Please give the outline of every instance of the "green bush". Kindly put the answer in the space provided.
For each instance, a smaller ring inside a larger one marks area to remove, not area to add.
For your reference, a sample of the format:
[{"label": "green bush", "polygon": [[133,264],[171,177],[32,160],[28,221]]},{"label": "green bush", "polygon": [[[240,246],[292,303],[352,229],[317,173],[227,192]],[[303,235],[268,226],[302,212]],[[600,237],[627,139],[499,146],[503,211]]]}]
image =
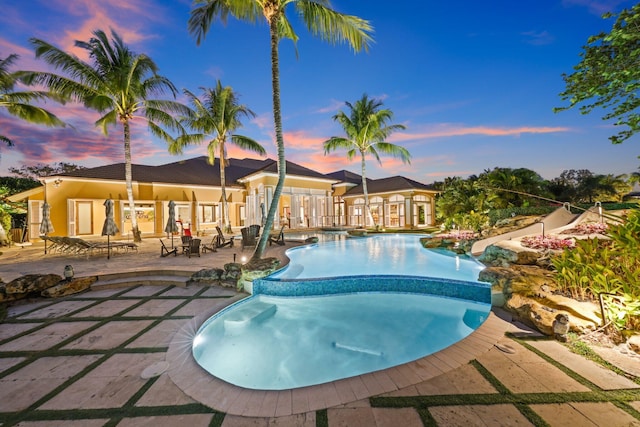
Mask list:
[{"label": "green bush", "polygon": [[640,210],[631,210],[623,224],[610,225],[608,233],[610,240],[596,239],[577,240],[575,249],[567,249],[552,259],[556,272],[557,282],[561,289],[577,298],[598,300],[601,295],[605,303],[608,320],[612,320],[619,329],[637,329],[640,325],[640,284],[638,280],[640,276]]},{"label": "green bush", "polygon": [[511,208],[490,210],[488,213],[489,221],[490,225],[493,225],[500,220],[516,216],[533,216],[546,215],[552,212],[558,208],[558,206],[531,206],[529,207],[515,207]]},{"label": "green bush", "polygon": [[11,215],[4,210],[4,209],[0,207],[0,223],[6,234],[7,238],[7,239],[11,239],[11,235],[10,231],[12,222]]}]

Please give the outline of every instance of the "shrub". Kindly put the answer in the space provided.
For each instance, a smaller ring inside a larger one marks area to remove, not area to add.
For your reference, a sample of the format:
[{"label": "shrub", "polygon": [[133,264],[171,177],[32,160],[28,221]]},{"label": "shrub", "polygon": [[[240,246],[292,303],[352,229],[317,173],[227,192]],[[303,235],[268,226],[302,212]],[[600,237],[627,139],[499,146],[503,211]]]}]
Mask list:
[{"label": "shrub", "polygon": [[560,238],[552,236],[542,236],[540,235],[531,237],[529,236],[523,237],[521,241],[522,246],[534,249],[539,249],[562,250],[566,248],[571,248],[575,247],[575,243],[574,239],[565,238]]},{"label": "shrub", "polygon": [[619,329],[640,327],[640,284],[638,280],[640,276],[640,210],[632,210],[623,224],[609,226],[608,234],[610,241],[596,238],[577,241],[575,249],[563,251],[561,255],[551,258],[556,271],[557,282],[561,289],[579,298],[599,299],[601,293],[606,304],[607,318],[613,321]]}]

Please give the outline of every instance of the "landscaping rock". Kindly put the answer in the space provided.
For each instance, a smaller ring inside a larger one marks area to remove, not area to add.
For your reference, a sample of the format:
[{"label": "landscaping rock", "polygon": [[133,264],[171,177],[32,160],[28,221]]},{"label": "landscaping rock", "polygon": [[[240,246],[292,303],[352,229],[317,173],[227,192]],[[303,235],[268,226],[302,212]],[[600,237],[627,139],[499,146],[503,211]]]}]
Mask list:
[{"label": "landscaping rock", "polygon": [[28,292],[24,293],[7,293],[5,284],[1,284],[3,285],[0,285],[0,304],[2,303],[14,301],[27,297],[29,294]]},{"label": "landscaping rock", "polygon": [[311,236],[313,237],[309,237],[304,240],[304,243],[310,244],[314,243],[318,243],[319,239],[317,236]]},{"label": "landscaping rock", "polygon": [[221,280],[231,282],[235,285],[242,275],[242,264],[238,263],[228,263],[224,265],[224,269],[221,275]]},{"label": "landscaping rock", "polygon": [[207,283],[211,284],[217,282],[219,282],[224,272],[224,270],[217,268],[211,269],[202,269],[195,273],[191,276],[188,282],[191,283]]},{"label": "landscaping rock", "polygon": [[49,274],[45,275],[39,274],[30,274],[15,279],[6,285],[6,292],[9,294],[18,294],[36,292],[40,292],[57,284],[62,280],[61,276],[54,274]]},{"label": "landscaping rock", "polygon": [[246,282],[253,282],[253,280],[264,277],[278,270],[280,266],[280,262],[277,258],[271,257],[269,258],[265,258],[250,262],[242,266],[242,272],[237,284],[238,290],[252,289],[252,285]]},{"label": "landscaping rock", "polygon": [[627,341],[627,345],[630,349],[636,353],[640,354],[640,335],[636,334],[637,335],[632,335]]},{"label": "landscaping rock", "polygon": [[89,277],[76,278],[69,281],[64,280],[52,287],[46,289],[41,292],[41,296],[51,298],[61,297],[82,292],[90,288],[92,284],[98,280],[97,276],[91,276]]},{"label": "landscaping rock", "polygon": [[543,257],[545,255],[540,252],[528,249],[521,246],[519,242],[506,241],[504,242],[498,242],[487,247],[483,253],[478,259],[487,265],[507,267],[512,264],[523,265],[536,265],[539,258]]}]

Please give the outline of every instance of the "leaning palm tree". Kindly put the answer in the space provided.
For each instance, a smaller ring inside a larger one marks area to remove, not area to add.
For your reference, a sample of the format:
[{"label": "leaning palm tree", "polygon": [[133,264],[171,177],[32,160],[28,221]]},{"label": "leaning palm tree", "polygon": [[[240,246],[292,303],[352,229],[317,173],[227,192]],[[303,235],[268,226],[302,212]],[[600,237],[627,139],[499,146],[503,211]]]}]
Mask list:
[{"label": "leaning palm tree", "polygon": [[141,237],[137,222],[132,184],[131,147],[131,124],[134,119],[144,118],[152,134],[171,143],[173,138],[161,125],[173,131],[182,130],[180,123],[173,117],[172,113],[185,114],[187,107],[175,101],[151,98],[169,91],[175,97],[177,90],[167,78],[158,74],[158,67],[150,57],[133,52],[113,30],[111,41],[102,30],[96,30],[88,41],[76,41],[74,45],[87,51],[91,64],[44,41],[34,38],[30,40],[35,49],[36,57],[43,59],[55,68],[63,71],[65,76],[47,72],[30,72],[23,76],[28,82],[42,84],[54,93],[68,99],[82,103],[86,107],[97,111],[103,115],[94,123],[108,136],[108,126],[121,124],[123,128],[126,188],[130,212],[132,232],[135,241],[140,241]]},{"label": "leaning palm tree", "polygon": [[394,114],[388,109],[381,109],[383,104],[381,100],[371,99],[365,94],[354,104],[345,101],[350,114],[340,111],[332,118],[343,127],[347,137],[340,137],[334,136],[323,142],[325,155],[337,149],[346,149],[348,159],[353,159],[359,152],[361,158],[362,184],[365,201],[365,207],[369,220],[373,222],[368,196],[366,174],[366,155],[371,154],[381,163],[379,152],[399,158],[405,163],[410,163],[411,155],[406,148],[385,141],[394,131],[405,129],[405,125],[397,124],[389,124]]},{"label": "leaning palm tree", "polygon": [[[212,24],[217,18],[224,24],[230,15],[240,20],[255,22],[262,16],[266,19],[270,34],[272,81],[272,94],[274,125],[278,155],[278,180],[264,226],[264,230],[271,230],[286,176],[286,163],[282,130],[278,44],[281,39],[288,38],[296,42],[298,38],[285,13],[286,7],[291,4],[295,6],[296,11],[303,20],[307,28],[314,34],[331,43],[346,42],[356,51],[367,50],[372,40],[371,34],[372,28],[368,22],[355,16],[342,14],[332,9],[329,0],[195,0],[188,23],[188,31],[195,36],[198,45],[202,41]],[[269,232],[264,232],[261,236],[250,261],[261,258],[267,244]]]},{"label": "leaning palm tree", "polygon": [[[18,58],[17,54],[12,54],[4,59],[0,58],[0,107],[4,108],[10,114],[26,121],[51,127],[58,126],[64,127],[66,124],[53,114],[41,107],[33,105],[30,103],[36,101],[41,101],[52,98],[58,100],[53,94],[43,91],[14,91],[15,86],[19,79],[20,72],[10,72],[9,68]],[[13,141],[6,136],[0,134],[0,142],[4,142],[8,146],[13,146]]]},{"label": "leaning palm tree", "polygon": [[226,191],[225,167],[227,166],[226,151],[226,144],[228,135],[231,143],[243,149],[255,152],[262,155],[266,154],[264,147],[249,137],[232,133],[241,126],[241,117],[255,117],[255,113],[244,105],[239,104],[238,96],[230,86],[223,87],[219,79],[214,89],[200,87],[203,94],[201,99],[186,89],[182,92],[189,98],[192,109],[186,117],[182,118],[183,125],[200,133],[180,135],[169,147],[169,151],[173,154],[181,153],[184,146],[190,144],[199,143],[207,139],[209,140],[207,148],[209,164],[213,165],[218,152],[223,206],[221,218],[225,231],[230,232],[231,228]]}]

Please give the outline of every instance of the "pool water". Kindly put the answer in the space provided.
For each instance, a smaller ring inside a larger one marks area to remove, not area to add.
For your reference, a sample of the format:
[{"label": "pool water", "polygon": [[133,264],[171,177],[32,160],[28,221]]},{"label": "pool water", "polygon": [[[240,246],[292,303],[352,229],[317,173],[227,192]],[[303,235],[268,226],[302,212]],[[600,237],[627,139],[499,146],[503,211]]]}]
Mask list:
[{"label": "pool water", "polygon": [[200,365],[214,376],[241,387],[264,390],[281,390],[319,384],[399,365],[438,351],[466,337],[487,318],[490,305],[471,301],[420,294],[398,293],[360,293],[296,298],[259,295],[250,298],[208,320],[203,326],[193,347],[193,354]]},{"label": "pool water", "polygon": [[214,376],[241,387],[264,390],[282,390],[319,384],[388,368],[418,359],[443,349],[466,337],[488,317],[491,306],[490,284],[477,282],[478,273],[484,266],[470,258],[427,250],[420,243],[420,235],[399,234],[344,239],[289,249],[287,255],[291,261],[287,267],[265,278],[254,280],[252,287],[254,295],[228,307],[207,320],[198,331],[193,341],[192,352],[198,364]]},{"label": "pool water", "polygon": [[402,274],[416,276],[445,278],[459,280],[476,281],[480,271],[485,267],[473,258],[463,255],[449,254],[424,248],[420,242],[422,235],[410,234],[397,234],[395,235],[378,235],[362,238],[353,238],[331,241],[316,245],[310,245],[289,249],[286,253],[290,260],[289,264],[282,270],[270,276],[275,279],[299,279],[346,276],[360,274],[372,275],[381,274]]}]

